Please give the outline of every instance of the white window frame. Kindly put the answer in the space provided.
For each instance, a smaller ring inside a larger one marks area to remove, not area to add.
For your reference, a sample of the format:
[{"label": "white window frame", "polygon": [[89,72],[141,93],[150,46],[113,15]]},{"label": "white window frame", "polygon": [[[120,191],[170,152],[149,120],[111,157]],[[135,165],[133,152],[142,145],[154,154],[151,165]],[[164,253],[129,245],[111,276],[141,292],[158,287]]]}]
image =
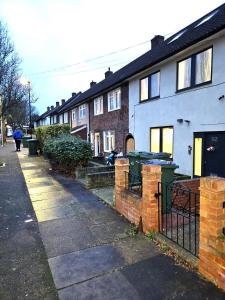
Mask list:
[{"label": "white window frame", "polygon": [[79,119],[84,119],[86,116],[86,104],[82,104],[84,105],[80,105],[79,108]]},{"label": "white window frame", "polygon": [[59,123],[61,124],[65,123],[63,121],[63,114],[60,114],[59,117]]},{"label": "white window frame", "polygon": [[101,96],[94,99],[94,113],[95,117],[97,115],[103,114],[103,96]]},{"label": "white window frame", "polygon": [[121,108],[121,88],[116,88],[118,89],[113,90],[108,93],[108,112],[117,110]]},{"label": "white window frame", "polygon": [[[103,134],[103,142],[104,152],[112,152],[110,151],[115,150],[115,132],[110,130],[108,131],[104,131]],[[107,144],[107,139],[109,139],[108,142]]]},{"label": "white window frame", "polygon": [[57,122],[57,115],[53,115],[53,123],[56,124]]},{"label": "white window frame", "polygon": [[68,112],[65,112],[63,116],[63,120],[65,124],[69,123]]}]

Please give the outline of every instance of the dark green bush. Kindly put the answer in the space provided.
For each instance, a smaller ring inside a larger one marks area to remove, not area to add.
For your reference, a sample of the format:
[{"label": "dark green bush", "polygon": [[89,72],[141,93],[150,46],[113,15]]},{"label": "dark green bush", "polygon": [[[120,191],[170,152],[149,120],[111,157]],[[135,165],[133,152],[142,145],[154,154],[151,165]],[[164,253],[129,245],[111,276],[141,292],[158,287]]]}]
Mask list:
[{"label": "dark green bush", "polygon": [[47,139],[59,136],[65,134],[69,134],[70,132],[70,126],[68,125],[62,124],[59,124],[55,125],[43,126],[36,128],[36,136],[38,140],[38,146],[42,153],[43,149],[44,143]]},{"label": "dark green bush", "polygon": [[58,164],[60,168],[62,168],[66,171],[74,171],[77,166],[87,166],[88,162],[92,157],[92,153],[91,144],[77,137],[69,135],[60,135],[62,136],[47,139],[44,143],[44,147],[43,150],[45,154],[49,157],[52,162]]}]

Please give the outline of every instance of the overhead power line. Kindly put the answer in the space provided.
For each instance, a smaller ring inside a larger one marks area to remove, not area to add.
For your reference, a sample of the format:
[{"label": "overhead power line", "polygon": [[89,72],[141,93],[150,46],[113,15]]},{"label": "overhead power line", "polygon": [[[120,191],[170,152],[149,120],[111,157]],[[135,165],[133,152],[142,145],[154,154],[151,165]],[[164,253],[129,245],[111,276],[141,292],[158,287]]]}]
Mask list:
[{"label": "overhead power line", "polygon": [[110,52],[106,54],[102,55],[92,58],[86,60],[63,66],[52,69],[47,70],[39,72],[29,74],[29,76],[34,76],[49,73],[60,71],[74,66],[80,65],[80,64],[89,62],[93,61],[109,56],[125,51],[131,49],[145,44],[150,42],[150,40],[148,40],[125,48],[118,50]]}]

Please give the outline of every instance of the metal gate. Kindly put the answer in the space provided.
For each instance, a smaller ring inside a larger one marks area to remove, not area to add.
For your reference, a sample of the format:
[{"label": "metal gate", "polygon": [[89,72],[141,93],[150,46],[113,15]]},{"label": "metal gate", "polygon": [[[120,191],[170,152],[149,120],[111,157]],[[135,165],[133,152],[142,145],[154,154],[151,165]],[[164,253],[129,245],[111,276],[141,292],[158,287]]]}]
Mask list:
[{"label": "metal gate", "polygon": [[159,232],[174,242],[194,255],[198,257],[199,249],[199,209],[200,193],[193,192],[178,182],[166,183],[158,182],[158,192],[155,196],[158,198],[159,224]]}]

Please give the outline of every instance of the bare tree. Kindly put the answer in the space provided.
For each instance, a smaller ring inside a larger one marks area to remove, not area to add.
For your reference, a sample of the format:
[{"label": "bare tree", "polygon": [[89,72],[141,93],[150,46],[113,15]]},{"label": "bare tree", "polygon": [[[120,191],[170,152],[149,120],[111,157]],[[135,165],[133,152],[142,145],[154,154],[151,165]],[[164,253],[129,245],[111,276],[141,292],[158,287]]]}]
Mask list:
[{"label": "bare tree", "polygon": [[[29,123],[28,88],[20,83],[21,73],[20,67],[21,61],[15,50],[14,45],[10,38],[6,25],[0,20],[0,92],[2,95],[3,102],[2,109],[3,119],[6,119],[9,124],[13,126],[21,126]],[[31,90],[31,103],[36,102]]]}]

